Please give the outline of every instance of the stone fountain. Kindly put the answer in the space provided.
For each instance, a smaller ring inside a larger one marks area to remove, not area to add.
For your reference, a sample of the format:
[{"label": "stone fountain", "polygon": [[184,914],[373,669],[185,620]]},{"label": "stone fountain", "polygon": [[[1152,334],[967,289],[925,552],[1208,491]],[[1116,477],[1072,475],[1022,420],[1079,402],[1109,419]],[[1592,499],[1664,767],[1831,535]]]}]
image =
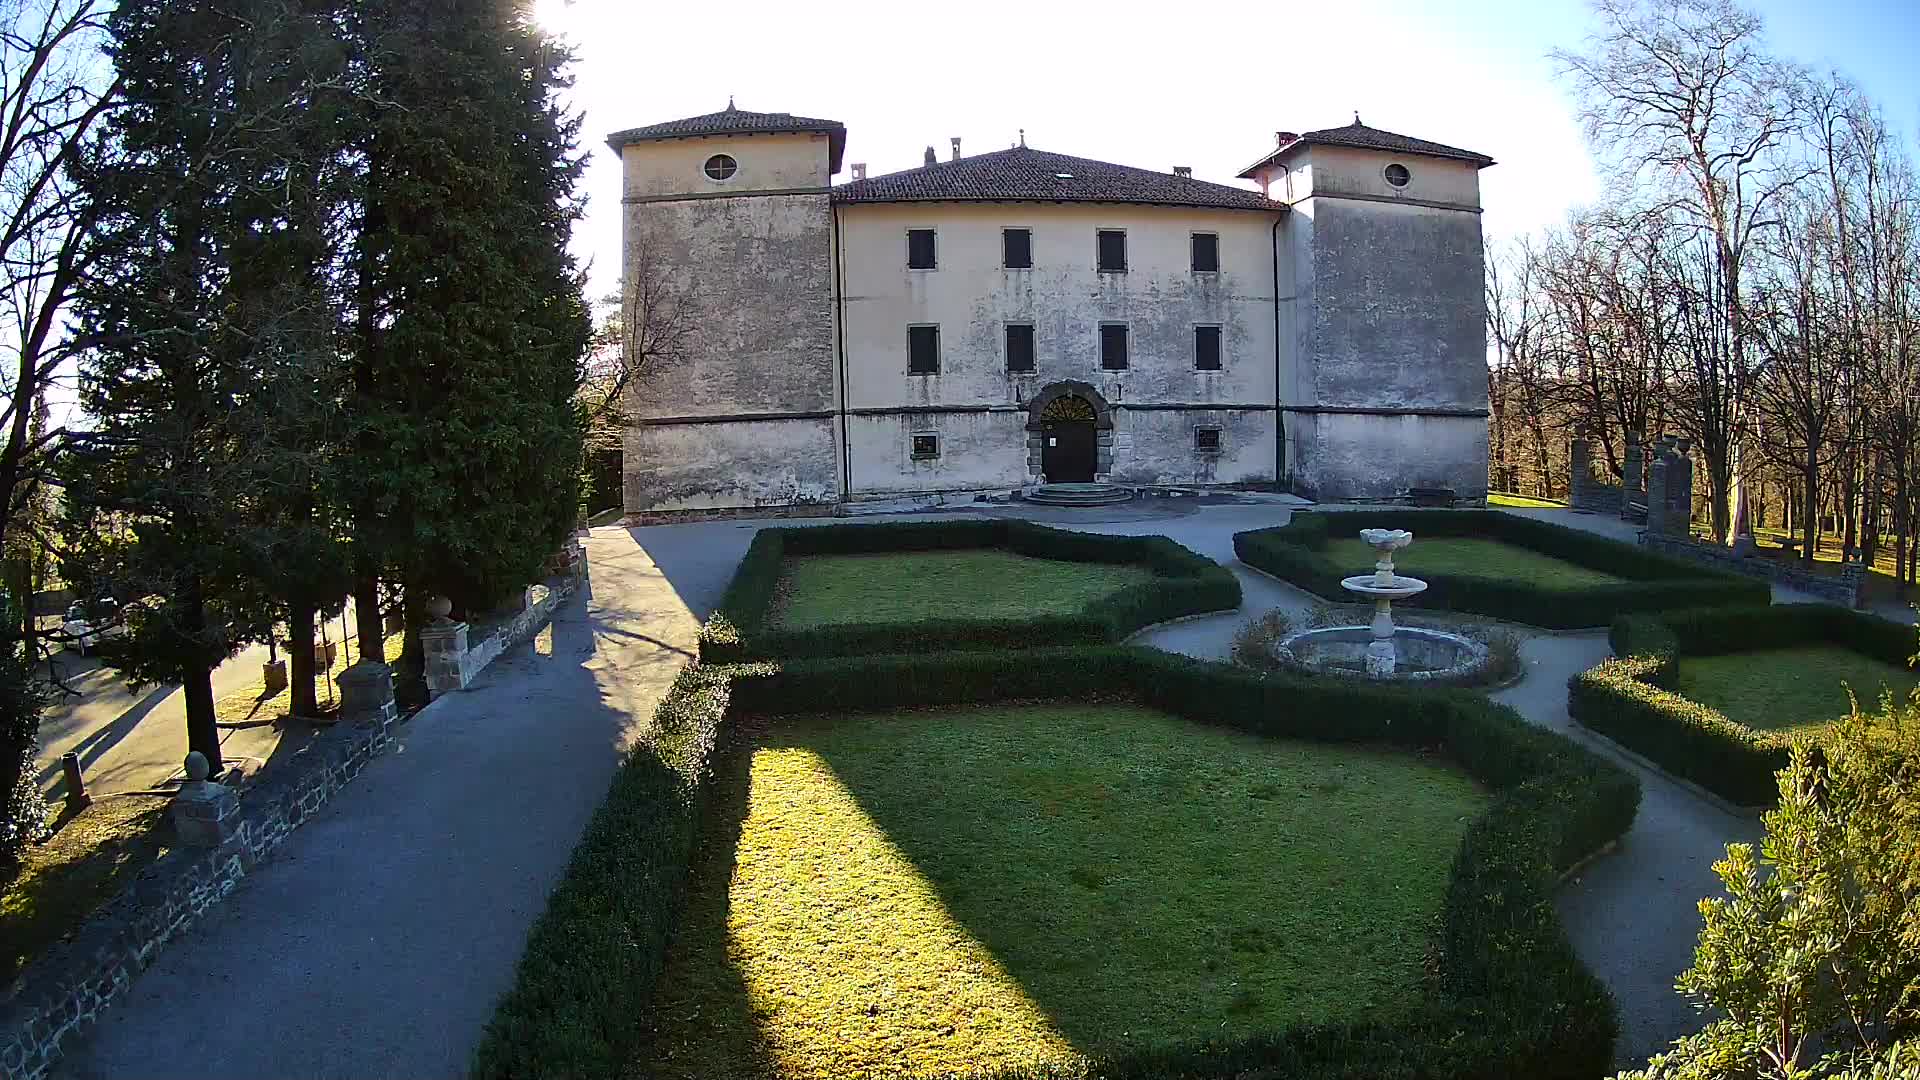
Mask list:
[{"label": "stone fountain", "polygon": [[1311,672],[1362,677],[1374,680],[1468,682],[1483,675],[1491,659],[1486,646],[1459,635],[1428,629],[1396,626],[1392,617],[1392,603],[1426,591],[1428,582],[1395,573],[1393,555],[1413,542],[1413,534],[1405,530],[1365,529],[1358,534],[1378,555],[1373,573],[1345,577],[1340,583],[1348,592],[1373,599],[1375,610],[1370,626],[1327,627],[1294,634],[1280,642],[1277,652],[1283,663]]}]

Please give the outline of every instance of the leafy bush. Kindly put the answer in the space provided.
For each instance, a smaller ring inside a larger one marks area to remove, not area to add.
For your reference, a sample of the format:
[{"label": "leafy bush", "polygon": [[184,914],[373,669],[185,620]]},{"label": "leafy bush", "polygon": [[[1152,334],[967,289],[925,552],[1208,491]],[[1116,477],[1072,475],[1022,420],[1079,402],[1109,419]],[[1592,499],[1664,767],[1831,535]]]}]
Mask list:
[{"label": "leafy bush", "polygon": [[[699,654],[705,662],[734,662],[755,658],[852,655],[860,653],[1014,649],[1037,644],[1096,644],[1115,641],[1145,626],[1181,616],[1237,608],[1241,600],[1240,584],[1230,571],[1163,537],[1095,535],[1006,520],[960,520],[767,529],[758,532],[719,606],[702,629]],[[768,624],[786,559],[792,556],[964,549],[996,547],[1036,558],[1143,566],[1156,574],[1153,580],[1117,590],[1074,615],[1004,619],[956,618],[819,627],[788,631]]]},{"label": "leafy bush", "polygon": [[1235,535],[1235,552],[1243,562],[1324,598],[1344,601],[1348,596],[1338,582],[1356,571],[1336,564],[1323,553],[1332,528],[1349,535],[1363,528],[1413,526],[1418,536],[1483,538],[1513,544],[1631,580],[1617,584],[1553,588],[1507,580],[1492,566],[1486,575],[1452,573],[1427,575],[1428,591],[1401,603],[1481,614],[1542,627],[1562,629],[1604,625],[1621,613],[1678,606],[1768,604],[1771,590],[1766,583],[1660,555],[1579,530],[1494,511],[1396,509],[1297,514],[1286,526],[1240,533]]},{"label": "leafy bush", "polygon": [[1693,964],[1676,984],[1710,1020],[1700,1031],[1677,1041],[1642,1072],[1622,1075],[1640,1080],[1734,1080],[1826,1076],[1846,1067],[1857,1077],[1920,1076],[1920,1055],[1894,1041],[1920,1025],[1920,803],[1913,786],[1914,762],[1920,759],[1920,691],[1903,704],[1888,703],[1875,717],[1855,713],[1837,724],[1818,753],[1799,745],[1777,779],[1778,808],[1766,813],[1763,845],[1732,844],[1714,868],[1724,893],[1701,901],[1703,924]]},{"label": "leafy bush", "polygon": [[1785,767],[1796,738],[1784,733],[1754,730],[1676,692],[1680,656],[1713,655],[1815,643],[1836,644],[1903,667],[1915,653],[1912,628],[1828,605],[1804,604],[1672,611],[1656,615],[1623,616],[1610,626],[1610,641],[1617,658],[1573,677],[1569,684],[1569,711],[1572,718],[1740,806],[1767,805],[1774,798],[1776,772]]},{"label": "leafy bush", "polygon": [[[1011,700],[1130,700],[1195,720],[1277,737],[1376,742],[1443,751],[1493,793],[1493,803],[1464,839],[1453,868],[1435,944],[1435,989],[1428,1002],[1395,1022],[1305,1027],[1246,1040],[1162,1048],[1088,1062],[1092,1073],[1112,1078],[1265,1076],[1364,1077],[1595,1077],[1609,1066],[1618,1021],[1607,990],[1578,963],[1551,903],[1556,874],[1628,829],[1639,805],[1639,784],[1630,774],[1481,696],[1452,691],[1413,691],[1271,677],[1150,650],[1103,646],[807,659],[748,667],[690,669],[662,706],[662,742],[637,750],[623,768],[534,933],[517,978],[476,1059],[476,1076],[610,1075],[632,1058],[682,900],[705,777],[727,715],[943,707]],[[1045,1074],[1014,1068],[996,1080]]]}]

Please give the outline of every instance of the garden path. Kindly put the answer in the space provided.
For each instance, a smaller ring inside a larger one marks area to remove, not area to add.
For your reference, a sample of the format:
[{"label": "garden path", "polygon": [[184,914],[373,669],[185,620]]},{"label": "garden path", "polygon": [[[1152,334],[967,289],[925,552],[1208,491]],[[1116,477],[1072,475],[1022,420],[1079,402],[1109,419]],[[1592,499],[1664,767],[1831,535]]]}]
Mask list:
[{"label": "garden path", "polygon": [[507,989],[528,933],[620,759],[693,649],[698,620],[645,548],[627,530],[597,529],[587,544],[593,581],[558,616],[550,632],[494,661],[470,690],[442,698],[398,728],[398,745],[374,761],[206,918],[168,946],[88,1036],[69,1044],[60,1074],[70,1077],[461,1077],[499,996]]}]

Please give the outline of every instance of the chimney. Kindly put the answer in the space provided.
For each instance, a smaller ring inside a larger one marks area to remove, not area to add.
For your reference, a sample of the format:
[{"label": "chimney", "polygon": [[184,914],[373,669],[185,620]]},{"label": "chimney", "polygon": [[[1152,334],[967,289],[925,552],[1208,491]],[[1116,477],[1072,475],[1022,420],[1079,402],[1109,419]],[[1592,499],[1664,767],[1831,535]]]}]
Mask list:
[{"label": "chimney", "polygon": [[961,137],[951,137],[952,153],[952,160],[959,160],[961,156]]},{"label": "chimney", "polygon": [[937,161],[937,157],[933,146],[930,145],[925,148],[924,157],[924,165],[934,165]]},{"label": "chimney", "polygon": [[867,167],[866,163],[855,163],[851,166],[853,175],[853,179],[857,181],[866,179],[867,171]]},{"label": "chimney", "polygon": [[1176,177],[1191,178],[1192,174],[1192,170],[1191,166],[1174,166],[1172,172]]},{"label": "chimney", "polygon": [[1276,147],[1283,147],[1297,140],[1299,136],[1296,133],[1288,131],[1276,131]]}]

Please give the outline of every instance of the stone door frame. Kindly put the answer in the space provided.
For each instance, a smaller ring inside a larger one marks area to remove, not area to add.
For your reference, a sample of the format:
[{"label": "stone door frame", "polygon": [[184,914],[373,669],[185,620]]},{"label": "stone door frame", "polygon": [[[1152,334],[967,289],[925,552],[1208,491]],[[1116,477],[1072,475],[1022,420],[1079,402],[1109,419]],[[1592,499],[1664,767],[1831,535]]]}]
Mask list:
[{"label": "stone door frame", "polygon": [[1112,417],[1113,407],[1092,384],[1074,380],[1064,380],[1043,386],[1027,403],[1029,418],[1027,425],[1028,471],[1030,478],[1037,482],[1043,474],[1042,457],[1045,436],[1043,415],[1048,405],[1057,399],[1070,396],[1082,398],[1093,407],[1095,414],[1094,424],[1096,440],[1094,478],[1095,482],[1108,482],[1113,465],[1114,426]]}]

